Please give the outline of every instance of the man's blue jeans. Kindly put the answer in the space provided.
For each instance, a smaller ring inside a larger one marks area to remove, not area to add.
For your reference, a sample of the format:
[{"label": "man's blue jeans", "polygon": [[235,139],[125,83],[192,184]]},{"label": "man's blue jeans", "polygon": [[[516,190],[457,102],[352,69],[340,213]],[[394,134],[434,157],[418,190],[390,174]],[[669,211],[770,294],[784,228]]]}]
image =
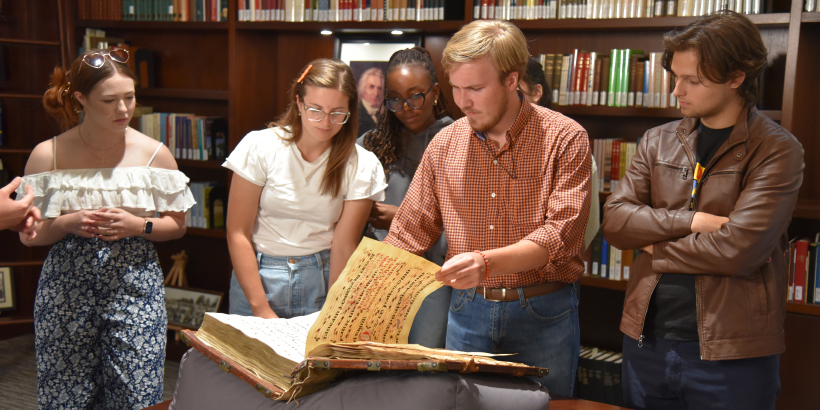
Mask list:
[{"label": "man's blue jeans", "polygon": [[516,353],[516,355],[496,357],[500,360],[519,362],[529,365],[549,368],[549,374],[543,378],[532,378],[548,388],[550,393],[568,396],[572,396],[580,347],[578,313],[577,284],[570,284],[564,288],[546,295],[525,299],[519,287],[520,300],[505,302],[487,301],[473,289],[453,291],[448,322],[446,348],[465,352]]},{"label": "man's blue jeans", "polygon": [[716,409],[773,410],[780,389],[779,366],[779,355],[744,359],[712,361],[700,360],[699,341],[670,341],[647,334],[640,348],[636,340],[624,335],[622,373],[624,406],[633,409],[650,409],[655,410]]}]

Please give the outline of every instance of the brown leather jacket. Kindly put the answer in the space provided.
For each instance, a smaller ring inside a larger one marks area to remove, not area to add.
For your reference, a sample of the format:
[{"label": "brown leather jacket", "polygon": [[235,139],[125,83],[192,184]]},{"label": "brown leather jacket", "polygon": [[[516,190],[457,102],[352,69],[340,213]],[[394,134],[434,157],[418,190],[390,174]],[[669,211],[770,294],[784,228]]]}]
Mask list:
[{"label": "brown leather jacket", "polygon": [[730,220],[714,233],[702,234],[692,233],[690,227],[694,212],[688,210],[692,189],[698,119],[686,118],[651,129],[642,138],[631,165],[604,207],[603,231],[607,242],[620,249],[635,249],[654,244],[654,256],[643,252],[634,260],[626,294],[620,330],[631,338],[642,341],[645,318],[651,296],[662,273],[696,274],[697,317],[701,357],[704,361],[758,357],[782,353],[785,349],[784,332],[787,286],[787,231],[802,181],[803,149],[797,138],[752,107],[742,112],[730,136],[719,149],[705,169],[701,185],[696,193],[694,210],[726,217]]}]

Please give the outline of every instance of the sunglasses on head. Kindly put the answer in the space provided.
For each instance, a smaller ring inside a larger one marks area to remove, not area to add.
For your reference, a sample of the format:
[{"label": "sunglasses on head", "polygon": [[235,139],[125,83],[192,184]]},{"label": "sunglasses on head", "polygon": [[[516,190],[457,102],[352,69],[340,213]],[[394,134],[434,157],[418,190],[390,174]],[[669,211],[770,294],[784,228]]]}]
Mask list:
[{"label": "sunglasses on head", "polygon": [[[129,53],[127,49],[116,48],[111,50],[89,54],[82,57],[82,62],[94,68],[101,68],[105,63],[105,58],[107,57],[113,61],[121,63],[126,63],[129,58]],[[78,69],[78,74],[83,66],[82,63]]]}]

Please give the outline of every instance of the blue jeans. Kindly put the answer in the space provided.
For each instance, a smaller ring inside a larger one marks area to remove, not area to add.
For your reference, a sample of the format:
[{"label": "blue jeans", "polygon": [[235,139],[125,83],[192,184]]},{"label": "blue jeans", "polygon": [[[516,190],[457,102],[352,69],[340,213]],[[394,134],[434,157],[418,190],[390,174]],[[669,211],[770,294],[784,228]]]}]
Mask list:
[{"label": "blue jeans", "polygon": [[543,378],[532,378],[546,387],[550,393],[568,396],[572,396],[580,347],[580,340],[578,314],[577,284],[571,284],[562,289],[546,295],[525,299],[520,289],[520,300],[507,302],[495,302],[487,301],[473,289],[453,291],[448,322],[446,349],[470,352],[505,353],[517,353],[513,356],[502,356],[497,359],[523,363],[529,365],[549,368],[549,374]]},{"label": "blue jeans", "polygon": [[636,340],[624,336],[623,349],[622,375],[624,406],[633,409],[774,409],[777,395],[780,391],[779,364],[779,355],[745,359],[712,361],[700,360],[699,341],[672,341],[647,334],[640,349]]},{"label": "blue jeans", "polygon": [[411,344],[419,344],[426,347],[433,348],[444,348],[446,339],[448,315],[448,307],[451,301],[452,288],[448,286],[442,286],[424,299],[414,319],[409,335],[408,342]]},{"label": "blue jeans", "polygon": [[[272,256],[259,253],[257,257],[262,284],[271,309],[281,318],[287,318],[306,315],[320,310],[324,303],[328,292],[330,256],[330,250],[324,250],[315,254],[303,256]],[[231,280],[229,306],[229,313],[249,316],[253,315],[249,302],[233,271]]]}]

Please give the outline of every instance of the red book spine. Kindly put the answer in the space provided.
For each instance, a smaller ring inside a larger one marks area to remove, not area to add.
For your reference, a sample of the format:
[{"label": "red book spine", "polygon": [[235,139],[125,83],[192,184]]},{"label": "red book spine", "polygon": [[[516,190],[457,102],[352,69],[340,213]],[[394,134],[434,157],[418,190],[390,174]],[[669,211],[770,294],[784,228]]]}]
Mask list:
[{"label": "red book spine", "polygon": [[794,302],[801,303],[806,303],[807,290],[808,256],[809,239],[801,239],[796,242],[796,253],[794,275]]}]

